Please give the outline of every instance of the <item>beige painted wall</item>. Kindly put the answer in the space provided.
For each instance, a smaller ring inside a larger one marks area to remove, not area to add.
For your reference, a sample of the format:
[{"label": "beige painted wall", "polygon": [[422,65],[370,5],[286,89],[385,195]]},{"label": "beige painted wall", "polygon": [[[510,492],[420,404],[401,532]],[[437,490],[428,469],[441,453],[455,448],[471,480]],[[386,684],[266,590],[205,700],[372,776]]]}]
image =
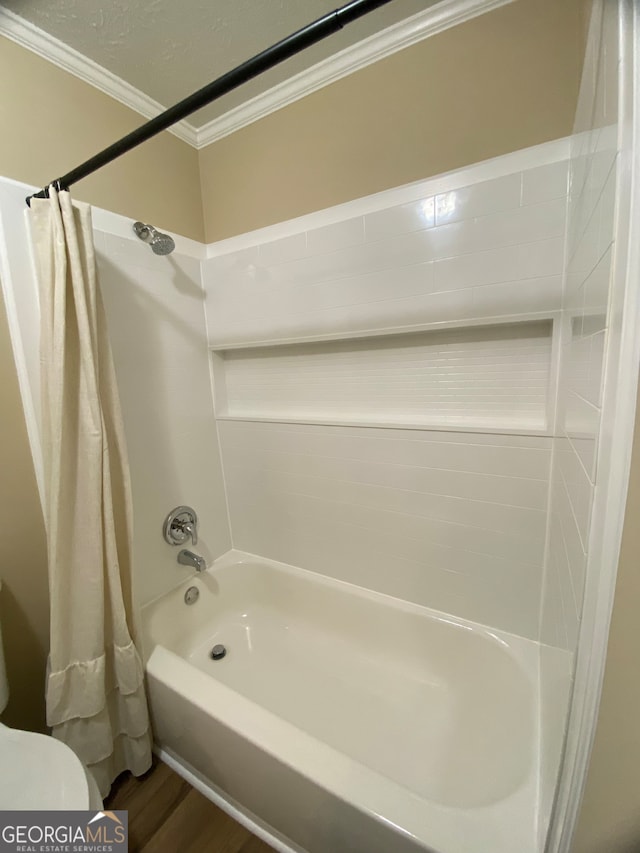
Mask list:
[{"label": "beige painted wall", "polygon": [[[3,530],[0,540],[0,577],[3,581],[0,605],[11,697],[2,722],[23,728],[40,729],[44,727],[44,674],[48,643],[48,600],[45,535],[3,304],[0,299],[0,515]],[[5,81],[0,100],[0,175],[40,186],[73,167],[144,121],[139,115],[85,83],[0,36],[0,80]],[[203,238],[197,151],[167,132],[73,187],[75,197],[196,239]]]},{"label": "beige painted wall", "polygon": [[640,523],[640,407],[637,411],[630,483],[607,657],[603,691],[594,745],[589,768],[585,792],[572,853],[640,853]]},{"label": "beige painted wall", "polygon": [[38,730],[44,728],[44,696],[45,661],[49,646],[48,629],[49,624],[46,549],[45,533],[11,348],[2,293],[0,288],[0,398],[1,424],[0,449],[0,517],[2,521],[2,535],[0,539],[0,578],[3,584],[0,594],[0,613],[10,689],[10,702],[1,720],[9,725]]},{"label": "beige painted wall", "polygon": [[[0,37],[0,80],[14,82],[3,85],[0,107],[0,175],[40,186],[73,168],[145,121],[143,117],[91,86],[5,38]],[[74,185],[74,197],[127,216],[151,222],[157,226],[199,240],[203,239],[203,233],[197,150],[171,134],[166,132],[135,149],[93,175]]]},{"label": "beige painted wall", "polygon": [[333,84],[201,150],[200,156],[206,241],[223,238],[555,138],[571,133],[584,48],[584,0],[520,0],[413,46]]}]

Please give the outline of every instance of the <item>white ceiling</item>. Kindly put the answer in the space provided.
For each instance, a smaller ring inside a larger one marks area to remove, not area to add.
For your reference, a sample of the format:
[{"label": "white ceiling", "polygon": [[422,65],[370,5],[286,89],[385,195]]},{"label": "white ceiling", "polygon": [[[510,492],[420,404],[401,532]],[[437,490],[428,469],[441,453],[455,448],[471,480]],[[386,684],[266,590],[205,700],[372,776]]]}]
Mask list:
[{"label": "white ceiling", "polygon": [[[164,106],[169,106],[300,28],[345,3],[337,0],[48,0],[1,0],[0,4],[95,62]],[[394,0],[371,13],[196,113],[189,120],[194,127],[199,128],[252,98],[340,51],[435,4],[438,0]]]}]

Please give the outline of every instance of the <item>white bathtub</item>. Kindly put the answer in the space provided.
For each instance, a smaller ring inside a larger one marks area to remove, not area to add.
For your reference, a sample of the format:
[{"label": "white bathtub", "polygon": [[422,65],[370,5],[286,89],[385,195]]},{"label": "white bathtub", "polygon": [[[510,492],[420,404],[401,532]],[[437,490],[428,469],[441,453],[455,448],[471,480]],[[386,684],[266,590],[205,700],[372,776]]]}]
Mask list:
[{"label": "white bathtub", "polygon": [[[232,551],[205,573],[143,608],[142,623],[155,738],[162,755],[215,800],[222,800],[280,850],[304,850],[310,853],[399,853],[428,850],[442,853],[533,853],[537,848],[535,823],[538,773],[537,644],[497,632],[304,571]],[[196,604],[187,607],[182,598],[188,586],[196,586],[201,594]],[[208,652],[220,642],[229,650],[223,660],[213,661]]]}]

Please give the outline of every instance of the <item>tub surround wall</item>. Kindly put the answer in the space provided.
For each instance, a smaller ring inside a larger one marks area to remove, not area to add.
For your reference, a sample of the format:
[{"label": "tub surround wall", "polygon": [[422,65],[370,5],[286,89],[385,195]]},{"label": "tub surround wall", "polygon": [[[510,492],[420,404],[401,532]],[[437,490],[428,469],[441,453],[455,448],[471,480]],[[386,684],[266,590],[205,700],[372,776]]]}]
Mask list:
[{"label": "tub surround wall", "polygon": [[283,226],[287,235],[275,240],[246,235],[238,252],[232,240],[212,250],[225,252],[203,263],[209,343],[213,350],[216,405],[234,546],[537,640],[549,478],[557,339],[553,324],[561,305],[563,242],[567,186],[566,148],[559,142],[366,200],[362,216],[351,206],[323,214]]},{"label": "tub surround wall", "polygon": [[[622,529],[622,519],[630,471],[640,349],[638,339],[640,308],[637,289],[640,261],[634,236],[638,230],[637,154],[638,122],[638,11],[635,3],[594,2],[588,49],[572,153],[572,186],[569,212],[567,285],[565,289],[565,310],[572,321],[567,330],[567,376],[560,386],[560,412],[564,411],[564,434],[559,440],[557,474],[562,489],[551,505],[552,518],[568,519],[562,532],[574,528],[574,548],[565,547],[565,558],[554,566],[570,593],[577,593],[578,641],[569,629],[564,640],[576,650],[573,695],[566,728],[566,744],[548,846],[549,853],[569,849],[578,814],[598,712],[610,617],[616,622],[617,612],[612,611]],[[574,849],[632,849],[638,829],[631,820],[603,828],[586,801]],[[611,788],[606,795],[628,806],[627,791],[618,794],[618,787],[627,783],[624,769],[613,779],[599,780],[597,763],[592,767],[591,795],[598,784]],[[631,683],[633,666],[625,663],[616,675]],[[633,764],[633,736],[627,728],[628,756]],[[624,544],[619,589],[624,585]],[[624,740],[624,714],[618,732]],[[559,550],[550,540],[550,557]],[[549,558],[549,575],[553,578],[554,562]],[[543,645],[542,674],[547,666]]]},{"label": "tub surround wall", "polygon": [[551,439],[540,437],[304,425],[223,421],[219,425],[234,542],[236,547],[469,619],[535,638],[542,566]]},{"label": "tub surround wall", "polygon": [[637,417],[633,453],[633,462],[611,628],[607,652],[607,662],[597,729],[572,853],[600,853],[605,850],[615,853],[628,853],[638,848],[640,840],[640,734],[637,727],[640,714],[640,682],[635,674],[640,670],[640,649],[637,614],[640,610],[640,575],[638,571],[638,554],[640,550],[640,530],[638,524],[640,513],[640,418]]},{"label": "tub surround wall", "polygon": [[[571,151],[565,277],[562,306],[564,322],[558,391],[558,412],[551,481],[548,548],[540,619],[543,733],[562,730],[551,720],[566,717],[570,693],[561,686],[571,684],[574,656],[577,649],[592,532],[591,515],[595,489],[603,467],[597,456],[603,398],[604,367],[607,350],[615,355],[620,343],[619,327],[611,333],[610,294],[615,246],[613,238],[618,151],[618,86],[619,58],[616,3],[594,2]],[[553,803],[544,797],[555,789],[558,744],[543,737],[541,757],[541,824],[545,827]],[[569,656],[563,660],[556,649],[566,650]]]},{"label": "tub surround wall", "polygon": [[597,472],[596,455],[601,413],[605,340],[609,324],[608,305],[614,249],[613,234],[617,163],[618,57],[615,4],[596,2],[571,148],[570,187],[568,215],[566,280],[562,304],[565,320],[559,389],[558,421],[552,489],[549,562],[541,621],[541,638],[544,643],[574,652],[577,644],[589,540],[591,507]]},{"label": "tub surround wall", "polygon": [[176,563],[179,548],[168,545],[162,537],[162,524],[169,511],[182,504],[193,506],[199,517],[197,550],[209,563],[231,547],[226,505],[213,411],[199,258],[178,251],[160,258],[134,236],[127,238],[104,231],[95,232],[99,270],[120,393],[131,467],[135,525],[134,537],[135,595],[140,604],[171,589],[193,571]]},{"label": "tub surround wall", "polygon": [[[213,245],[216,256],[204,264],[209,343],[213,349],[323,337],[341,338],[448,323],[456,326],[466,321],[560,310],[561,284],[567,186],[567,146],[553,143],[444,176],[377,195],[251,235]],[[246,248],[232,251],[240,241]]]}]

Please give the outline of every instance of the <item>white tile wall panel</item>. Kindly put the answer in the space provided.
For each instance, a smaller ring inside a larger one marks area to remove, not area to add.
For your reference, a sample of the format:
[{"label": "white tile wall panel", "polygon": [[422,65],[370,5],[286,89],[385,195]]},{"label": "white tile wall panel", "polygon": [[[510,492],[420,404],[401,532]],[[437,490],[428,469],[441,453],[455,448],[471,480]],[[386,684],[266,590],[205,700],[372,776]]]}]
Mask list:
[{"label": "white tile wall panel", "polygon": [[584,549],[587,547],[593,488],[588,476],[568,438],[559,439],[559,447],[557,455],[557,467],[560,480],[566,490],[572,517]]},{"label": "white tile wall panel", "polygon": [[560,552],[560,548],[556,541],[557,535],[552,529],[550,534],[545,565],[545,571],[543,583],[542,598],[545,607],[541,607],[539,637],[541,643],[558,648],[567,649],[568,645],[566,635],[565,621],[562,606],[559,575],[557,564],[557,558]]},{"label": "white tile wall panel", "polygon": [[489,530],[457,521],[449,522],[429,519],[417,514],[385,509],[378,509],[342,501],[338,498],[320,498],[297,492],[289,492],[274,488],[271,477],[269,484],[261,490],[254,482],[245,499],[257,506],[259,512],[264,504],[276,499],[279,513],[290,516],[321,517],[324,524],[334,525],[340,523],[351,524],[365,531],[392,531],[397,540],[399,552],[408,548],[412,554],[419,553],[421,559],[429,560],[430,564],[453,571],[482,573],[490,576],[495,570],[508,571],[511,563],[528,564],[534,569],[542,554],[539,538],[528,535],[522,537],[511,532]]},{"label": "white tile wall panel", "polygon": [[473,303],[472,313],[477,318],[524,314],[540,312],[549,313],[559,311],[561,307],[562,287],[562,276],[547,276],[519,281],[512,281],[471,288]]},{"label": "white tile wall panel", "polygon": [[472,575],[480,574],[487,579],[497,579],[516,570],[517,566],[533,566],[530,552],[523,560],[523,549],[506,534],[488,533],[479,528],[471,528],[463,525],[431,522],[419,517],[380,510],[363,509],[358,506],[296,494],[279,493],[268,490],[263,494],[256,490],[239,499],[248,502],[256,516],[264,517],[265,502],[277,500],[277,512],[271,516],[280,523],[316,525],[319,518],[324,527],[332,530],[341,525],[353,528],[351,535],[377,541],[388,555],[424,562],[425,566]]},{"label": "white tile wall panel", "polygon": [[435,224],[440,225],[518,208],[521,202],[521,189],[522,177],[521,173],[515,173],[510,175],[443,193],[439,193],[435,198]]},{"label": "white tile wall panel", "polygon": [[[380,489],[392,489],[424,495],[446,496],[469,501],[482,501],[525,510],[543,511],[546,506],[545,486],[548,476],[549,451],[541,449],[535,456],[540,462],[537,478],[512,476],[464,470],[464,463],[455,460],[455,445],[450,446],[448,467],[430,467],[380,460],[355,459],[347,452],[340,456],[337,449],[320,453],[311,451],[314,445],[305,427],[287,433],[289,448],[285,451],[262,449],[258,442],[260,435],[273,425],[220,422],[220,428],[224,441],[225,461],[237,468],[264,472],[264,479],[284,484],[294,482],[311,484],[316,491],[320,480],[322,488],[329,488],[324,481],[331,481],[356,487],[356,493],[373,492],[374,506],[386,506],[391,497]],[[467,514],[477,512],[475,504],[458,510]],[[506,467],[513,456],[505,451],[505,459],[500,463]],[[341,433],[327,434],[332,446]],[[532,520],[533,514],[522,512],[519,516]],[[411,440],[399,438],[397,444],[406,445]],[[484,515],[480,515],[476,524],[482,527]],[[395,503],[389,507],[396,511],[399,506]],[[342,434],[351,428],[338,428]],[[372,429],[366,431],[373,435],[379,431]],[[503,531],[504,526],[490,525]],[[497,456],[503,448],[496,446]],[[413,442],[409,449],[414,449],[417,443]],[[460,450],[467,449],[461,443]]]},{"label": "white tile wall panel", "polygon": [[465,436],[443,432],[227,421],[219,423],[235,546],[338,577],[414,601],[495,625],[535,635],[545,533],[545,516],[551,441],[544,437],[479,435]]},{"label": "white tile wall panel", "polygon": [[560,529],[555,540],[557,548],[557,565],[559,588],[566,641],[570,649],[576,646],[579,626],[579,618],[573,590],[571,583],[571,573],[567,555],[566,546],[562,530]]},{"label": "white tile wall panel", "polygon": [[544,509],[534,509],[465,498],[424,492],[365,482],[360,483],[349,480],[294,473],[269,468],[245,467],[237,464],[234,477],[251,493],[254,487],[264,488],[268,486],[278,492],[307,495],[323,499],[358,505],[363,508],[382,509],[396,513],[403,513],[425,518],[434,521],[441,521],[475,527],[488,531],[520,537],[526,552],[538,554],[544,541],[546,515]]},{"label": "white tile wall panel", "polygon": [[[590,226],[593,231],[597,230],[600,224],[600,203],[607,180],[615,163],[616,157],[615,147],[612,151],[608,146],[602,149],[597,147],[588,158],[584,183],[575,199],[576,214],[576,221],[572,225],[572,231],[577,235],[583,234]],[[603,131],[598,131],[604,143],[607,134]]]},{"label": "white tile wall panel", "polygon": [[556,199],[566,200],[568,189],[569,165],[567,160],[531,169],[522,173],[522,192],[521,201],[523,205],[535,204]]},{"label": "white tile wall panel", "polygon": [[280,263],[300,258],[305,256],[307,252],[307,240],[306,233],[301,233],[259,245],[259,261],[261,266],[268,266],[274,263]]},{"label": "white tile wall panel", "polygon": [[562,648],[568,648],[567,625],[567,619],[565,615],[565,594],[561,581],[565,559],[562,534],[559,524],[555,523],[550,525],[549,537],[550,549],[549,565],[550,571],[545,579],[546,583],[545,591],[550,600],[549,612],[553,612],[554,619],[546,627],[546,633],[542,633],[541,638],[543,642],[553,645],[557,644]]},{"label": "white tile wall panel", "polygon": [[502,247],[442,259],[435,261],[435,291],[463,289],[504,282],[510,282],[559,275],[561,270],[563,254],[563,238],[558,238]]},{"label": "white tile wall panel", "polygon": [[[277,515],[266,516],[261,507],[247,508],[233,533],[239,547],[405,599],[530,636],[536,631],[536,616],[530,608],[530,601],[539,597],[538,575],[528,566],[462,551],[437,547],[398,537],[392,529],[369,530],[339,520],[335,522],[302,513],[299,509],[289,515],[280,509]],[[466,571],[450,570],[435,563],[434,558],[454,565]],[[229,496],[233,513],[234,495],[232,487]]]},{"label": "white tile wall panel", "polygon": [[247,447],[244,454],[225,445],[225,461],[237,467],[250,467],[290,474],[299,472],[310,477],[323,477],[376,486],[388,486],[395,489],[415,491],[479,501],[484,500],[495,503],[537,510],[546,509],[545,480],[521,479],[439,469],[423,469],[410,466],[389,465],[314,456],[302,453],[270,453],[266,455]]},{"label": "white tile wall panel", "polygon": [[611,274],[611,245],[609,244],[595,267],[582,282],[583,299],[582,303],[583,309],[588,316],[595,314],[601,317],[601,327],[604,329]]},{"label": "white tile wall panel", "polygon": [[[505,175],[357,217],[209,259],[203,264],[209,343],[213,347],[332,334],[372,331],[388,328],[488,317],[557,309],[559,293],[554,301],[552,290],[562,271],[567,161]],[[504,285],[501,291],[481,291],[482,285]]]},{"label": "white tile wall panel", "polygon": [[382,270],[395,270],[396,268],[430,261],[440,251],[447,234],[435,233],[437,229],[427,229],[408,233],[402,233],[358,246],[354,246],[293,261],[273,264],[263,270],[265,280],[277,287],[287,284],[302,286],[316,284],[325,281],[348,278],[355,275]]},{"label": "white tile wall panel", "polygon": [[607,324],[607,319],[605,313],[593,313],[585,307],[580,328],[580,334],[584,337],[589,337],[599,335],[606,330]]},{"label": "white tile wall panel", "polygon": [[[605,341],[606,332],[603,328],[593,334],[585,335],[580,341],[576,341],[576,346],[580,346],[580,351],[584,353],[586,360],[583,373],[584,382],[579,390],[584,399],[596,406],[600,407],[602,395],[602,379]],[[592,318],[600,326],[601,317]]]},{"label": "white tile wall panel", "polygon": [[573,449],[578,456],[585,470],[591,481],[595,482],[596,464],[596,445],[600,421],[600,409],[585,400],[573,391],[569,390],[566,396],[565,430]]},{"label": "white tile wall panel", "polygon": [[364,217],[360,216],[343,222],[323,226],[306,232],[307,240],[307,250],[309,254],[315,254],[335,251],[339,249],[363,243],[365,238]]},{"label": "white tile wall panel", "polygon": [[435,224],[435,197],[429,197],[422,200],[392,207],[374,213],[368,214],[364,217],[364,226],[365,238],[368,242],[383,240],[395,235],[432,228]]},{"label": "white tile wall panel", "polygon": [[[574,328],[585,329],[587,334],[573,334],[566,355],[566,385],[567,391],[575,392],[588,402],[597,407],[601,405],[603,358],[604,359],[605,330],[601,328],[602,322],[602,315],[591,316],[583,315],[575,324]],[[590,323],[598,330],[590,334]]]},{"label": "white tile wall panel", "polygon": [[618,163],[616,157],[608,174],[599,201],[599,218],[598,251],[599,257],[602,257],[604,253],[612,243],[613,235],[615,207],[616,184]]},{"label": "white tile wall panel", "polygon": [[200,518],[200,552],[209,562],[227,550],[231,544],[220,457],[215,439],[216,429],[212,401],[199,260],[174,252],[170,258],[159,258],[134,237],[126,239],[98,231],[96,242],[99,272],[120,394],[131,470],[134,517],[134,585],[138,605],[169,590],[188,575],[188,570],[177,566],[175,552],[161,539],[160,530],[163,519],[173,507],[184,503],[195,507]]},{"label": "white tile wall panel", "polygon": [[576,614],[579,618],[582,602],[585,580],[586,552],[579,535],[572,509],[569,495],[563,483],[558,486],[558,511],[553,518],[553,522],[558,524],[562,534],[563,546],[566,557],[566,563],[568,568],[570,585],[572,592]]},{"label": "white tile wall panel", "polygon": [[304,436],[305,454],[381,464],[394,464],[511,477],[546,480],[548,476],[549,447],[538,443],[531,447],[511,446],[504,441],[510,437],[495,438],[495,443],[479,443],[480,435],[464,436],[464,441],[450,442],[451,433],[430,431],[356,428],[343,429],[338,426],[331,431],[319,426],[315,429],[305,425],[301,429],[292,424],[256,424],[251,422],[241,423],[235,429],[239,448],[244,449],[245,434],[249,436],[251,446],[263,453],[292,452],[292,444],[297,437]]},{"label": "white tile wall panel", "polygon": [[254,295],[251,291],[252,287],[240,287],[234,295],[236,299],[235,312],[226,319],[237,322],[249,321],[242,312],[242,297],[251,298],[252,316],[257,319],[265,318],[268,323],[271,313],[278,311],[302,322],[311,311],[315,313],[335,308],[349,307],[355,298],[365,305],[373,303],[391,303],[413,297],[425,296],[433,291],[433,263],[428,262],[398,268],[393,275],[393,289],[390,293],[390,273],[385,270],[353,276],[349,281],[349,292],[345,293],[345,282],[341,279],[325,282],[322,286],[314,285],[304,288],[272,288],[268,290],[257,289]]},{"label": "white tile wall panel", "polygon": [[372,423],[485,425],[544,429],[550,366],[551,326],[548,322],[481,327],[347,341],[227,351],[222,353],[220,384],[224,383],[225,410],[218,405],[218,412],[229,416],[307,420],[367,421]]},{"label": "white tile wall panel", "polygon": [[[296,314],[281,314],[278,323],[278,335],[281,340],[290,340],[305,336],[313,339],[321,333],[330,336],[384,332],[389,329],[401,330],[406,324],[407,316],[428,318],[430,324],[455,322],[463,313],[470,311],[473,303],[473,292],[469,290],[452,293],[424,294],[393,299],[379,299],[359,307],[358,311],[351,311],[351,306],[347,305],[319,310],[312,314],[307,311]],[[269,340],[273,330],[272,320],[268,317],[246,318],[238,305],[236,321],[228,321],[219,333],[217,349],[238,345],[239,340],[259,343]]]},{"label": "white tile wall panel", "polygon": [[[469,222],[463,222],[433,230],[434,234],[451,229],[455,234],[455,254],[464,254],[496,247],[511,245],[524,245],[553,238],[564,238],[566,199],[555,199],[515,210],[479,217]],[[438,249],[434,257],[443,257]]]},{"label": "white tile wall panel", "polygon": [[551,479],[550,532],[541,616],[541,640],[575,652],[581,613],[591,518],[591,507],[598,474],[597,445],[600,427],[604,360],[608,331],[608,308],[612,263],[615,186],[617,171],[617,83],[618,55],[615,4],[594,4],[594,15],[586,58],[571,150],[567,234],[567,255],[566,282],[562,307],[567,317],[567,335],[562,353],[559,387],[559,420],[555,459]]}]

